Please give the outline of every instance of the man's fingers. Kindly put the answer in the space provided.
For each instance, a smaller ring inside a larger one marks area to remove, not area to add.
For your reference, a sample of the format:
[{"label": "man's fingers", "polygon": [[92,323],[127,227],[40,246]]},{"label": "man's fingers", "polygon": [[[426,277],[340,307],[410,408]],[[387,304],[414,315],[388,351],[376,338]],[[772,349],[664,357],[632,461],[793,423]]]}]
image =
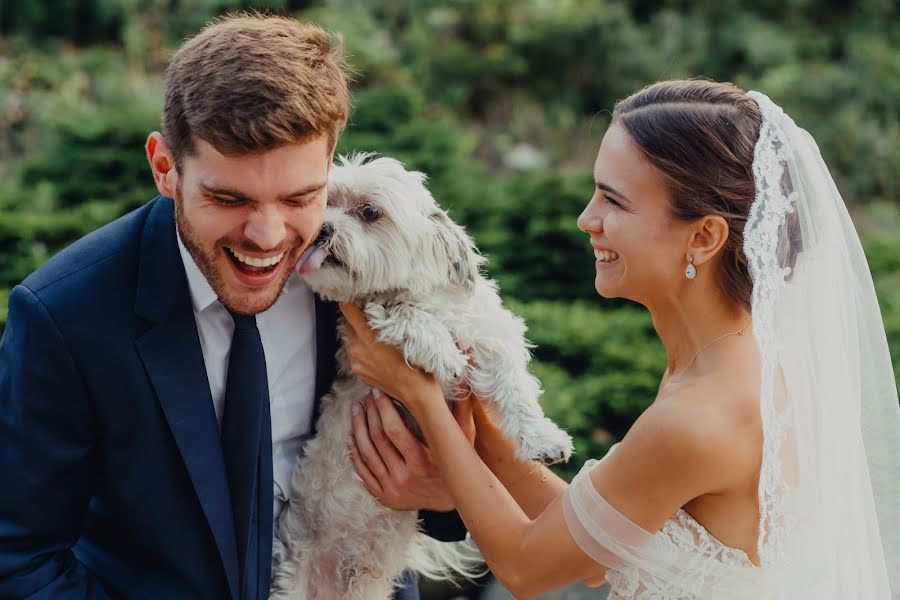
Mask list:
[{"label": "man's fingers", "polygon": [[352,426],[354,439],[361,458],[373,474],[383,486],[389,479],[389,473],[387,468],[373,444],[369,436],[368,427],[364,406],[359,402],[355,402],[352,406]]},{"label": "man's fingers", "polygon": [[366,488],[376,499],[383,495],[383,489],[378,480],[372,473],[363,460],[355,443],[353,436],[351,435],[348,441],[348,445],[351,461],[357,473],[363,482]]},{"label": "man's fingers", "polygon": [[384,426],[385,433],[397,449],[401,451],[408,450],[412,443],[417,441],[407,427],[399,413],[392,399],[388,396],[379,390],[375,389],[372,395],[375,407]]},{"label": "man's fingers", "polygon": [[410,430],[400,414],[393,399],[376,389],[373,393],[374,402],[386,435],[393,445],[399,452],[408,467],[419,473],[425,468],[424,447]]},{"label": "man's fingers", "polygon": [[379,453],[390,474],[395,477],[406,469],[405,461],[398,450],[394,445],[392,440],[385,430],[379,410],[376,408],[372,395],[367,395],[365,399],[366,416],[369,435],[375,447]]}]

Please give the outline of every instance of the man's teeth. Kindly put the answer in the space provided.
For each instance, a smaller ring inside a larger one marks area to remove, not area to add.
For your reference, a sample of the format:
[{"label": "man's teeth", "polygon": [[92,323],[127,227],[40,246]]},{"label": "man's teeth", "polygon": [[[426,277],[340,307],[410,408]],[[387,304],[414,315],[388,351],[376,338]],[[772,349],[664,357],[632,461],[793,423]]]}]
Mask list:
[{"label": "man's teeth", "polygon": [[229,250],[236,259],[245,264],[255,267],[270,267],[279,263],[284,256],[284,252],[274,256],[265,258],[256,258],[245,255],[233,249],[229,248]]},{"label": "man's teeth", "polygon": [[611,251],[602,250],[594,249],[595,258],[599,261],[604,262],[611,262],[619,258],[617,252]]}]

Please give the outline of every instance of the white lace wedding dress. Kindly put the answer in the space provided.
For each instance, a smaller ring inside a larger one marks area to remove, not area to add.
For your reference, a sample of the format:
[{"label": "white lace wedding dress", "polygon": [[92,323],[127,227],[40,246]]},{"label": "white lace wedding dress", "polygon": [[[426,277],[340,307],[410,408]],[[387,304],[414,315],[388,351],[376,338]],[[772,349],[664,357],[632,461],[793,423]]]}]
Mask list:
[{"label": "white lace wedding dress", "polygon": [[607,600],[685,600],[722,598],[737,599],[766,598],[764,581],[761,570],[752,563],[744,551],[724,545],[684,510],[680,509],[668,519],[656,534],[650,534],[633,523],[607,503],[595,490],[589,476],[590,469],[599,461],[589,459],[573,481],[564,499],[563,506],[567,524],[574,538],[590,555],[609,568],[606,578],[612,589]]},{"label": "white lace wedding dress", "polygon": [[646,532],[608,504],[593,486],[588,473],[596,461],[588,461],[563,496],[563,509],[568,527],[580,549],[607,568],[613,600],[823,600],[900,600],[900,410],[892,364],[872,279],[862,247],[846,208],[814,140],[764,94],[748,92],[760,109],[762,120],[753,165],[756,195],[744,230],[744,248],[753,282],[752,299],[753,330],[761,362],[760,411],[763,428],[762,462],[758,492],[760,516],[757,550],[760,566],[752,566],[745,553],[721,544],[683,510],[674,513],[657,533]]},{"label": "white lace wedding dress", "polygon": [[[679,509],[663,526],[656,536],[660,544],[671,544],[678,548],[707,558],[721,565],[749,571],[746,575],[750,577],[756,574],[751,571],[756,569],[744,551],[728,547],[707,532],[705,528],[685,511]],[[615,570],[610,570],[606,575],[612,590],[607,600],[656,600],[674,598],[666,582],[634,566],[622,566]],[[697,573],[697,577],[702,577],[702,573]]]}]

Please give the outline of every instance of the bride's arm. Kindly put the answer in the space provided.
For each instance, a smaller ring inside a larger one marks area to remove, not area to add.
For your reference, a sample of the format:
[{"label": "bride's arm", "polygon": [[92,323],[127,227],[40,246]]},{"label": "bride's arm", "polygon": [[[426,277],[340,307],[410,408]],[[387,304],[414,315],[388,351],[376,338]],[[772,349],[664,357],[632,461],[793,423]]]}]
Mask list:
[{"label": "bride's arm", "polygon": [[[526,598],[570,583],[595,579],[607,570],[589,557],[574,540],[563,513],[562,496],[558,495],[536,518],[529,518],[469,445],[444,402],[439,388],[419,388],[409,405],[420,407],[413,412],[432,450],[433,458],[456,502],[458,511],[493,572],[503,584],[519,598]],[[596,491],[632,523],[648,532],[656,532],[675,511],[693,498],[728,487],[728,436],[722,432],[708,431],[709,421],[693,422],[690,409],[682,412],[667,406],[644,414],[613,453],[590,471],[590,478]]]},{"label": "bride's arm", "polygon": [[[376,341],[360,311],[344,310],[349,325],[347,347],[355,373],[369,384],[378,387],[407,405],[424,433],[434,461],[454,499],[458,511],[495,576],[518,597],[526,598],[570,583],[594,579],[606,570],[587,555],[573,538],[563,513],[562,496],[558,496],[538,515],[531,519],[476,453],[445,403],[440,387],[432,377],[408,366],[399,351]],[[589,476],[596,491],[634,525],[653,533],[679,508],[695,497],[732,486],[729,427],[719,427],[714,414],[672,397],[672,401],[645,411],[613,454],[593,468]],[[391,402],[383,396],[379,402]]]},{"label": "bride's arm", "polygon": [[[559,488],[549,506],[533,519],[529,517],[468,442],[444,401],[439,386],[422,391],[433,396],[423,401],[441,405],[441,410],[415,411],[414,415],[428,442],[432,457],[454,498],[457,510],[496,578],[518,598],[529,598],[540,592],[560,587],[568,583],[599,578],[606,570],[581,551],[567,531],[560,500],[566,484],[557,478]],[[383,395],[375,402],[388,404],[392,401]]]},{"label": "bride's arm", "polygon": [[[403,462],[409,465],[418,465],[430,472],[439,472],[426,447],[421,444],[406,427],[392,400],[381,394],[377,399],[370,393],[353,416],[353,435],[350,454],[354,467],[369,491],[382,502],[384,494],[392,487],[394,472],[402,472],[398,463]],[[471,445],[472,420],[477,431],[474,446],[479,457],[500,481],[529,520],[534,520],[555,500],[565,492],[567,484],[544,466],[534,461],[519,461],[515,456],[515,446],[486,415],[481,404],[459,399],[453,408],[454,420],[460,425]],[[588,586],[599,586],[605,581],[604,570],[594,563],[591,568],[596,572],[584,580]]]},{"label": "bride's arm", "polygon": [[474,446],[480,458],[495,475],[530,519],[534,519],[546,509],[552,501],[564,494],[567,483],[538,461],[521,461],[515,456],[516,448],[514,443],[504,435],[491,418],[486,414],[484,406],[477,399],[471,403],[476,433]]}]

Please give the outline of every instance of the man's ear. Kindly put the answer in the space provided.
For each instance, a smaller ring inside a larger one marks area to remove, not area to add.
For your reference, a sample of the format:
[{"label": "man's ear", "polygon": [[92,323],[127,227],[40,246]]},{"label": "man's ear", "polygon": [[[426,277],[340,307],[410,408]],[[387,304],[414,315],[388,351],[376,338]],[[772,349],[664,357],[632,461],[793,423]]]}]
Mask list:
[{"label": "man's ear", "polygon": [[727,242],[729,234],[729,227],[727,222],[723,217],[716,215],[708,215],[698,220],[693,227],[687,254],[693,257],[694,265],[700,265],[710,260],[718,254]]},{"label": "man's ear", "polygon": [[160,194],[174,199],[178,186],[178,172],[175,166],[174,158],[166,143],[164,138],[160,132],[154,131],[148,137],[145,147],[146,152],[156,186]]}]

